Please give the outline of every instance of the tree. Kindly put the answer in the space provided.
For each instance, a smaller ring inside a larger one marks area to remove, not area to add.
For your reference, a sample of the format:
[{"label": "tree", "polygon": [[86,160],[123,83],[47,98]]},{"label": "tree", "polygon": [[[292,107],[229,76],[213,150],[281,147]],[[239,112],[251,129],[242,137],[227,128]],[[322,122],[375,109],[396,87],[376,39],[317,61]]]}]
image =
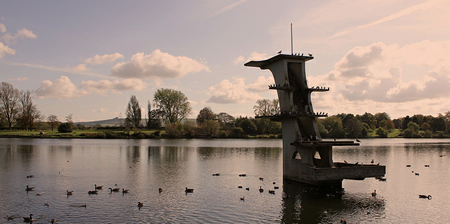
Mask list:
[{"label": "tree", "polygon": [[217,134],[218,130],[219,132],[220,125],[217,121],[211,120],[207,120],[201,124],[201,129],[206,136],[211,137],[212,137]]},{"label": "tree", "polygon": [[16,88],[15,90],[12,85],[8,83],[4,82],[2,82],[0,89],[0,100],[2,104],[2,111],[5,115],[6,120],[8,124],[9,129],[11,129],[13,124],[15,121],[17,117],[18,111],[18,100],[19,92]]},{"label": "tree", "polygon": [[253,107],[255,115],[256,116],[269,116],[277,114],[280,112],[278,99],[271,100],[267,99],[261,99],[256,101],[256,105]]},{"label": "tree", "polygon": [[49,115],[47,119],[50,124],[52,130],[53,132],[53,128],[58,126],[57,123],[59,123],[59,122],[56,115]]},{"label": "tree", "polygon": [[31,96],[31,92],[29,90],[27,91],[20,91],[19,96],[19,101],[21,105],[21,109],[22,109],[18,120],[23,126],[28,128],[30,131],[34,125],[36,120],[40,117],[40,112],[37,108],[35,104],[34,106],[32,100]]},{"label": "tree", "polygon": [[212,111],[210,107],[204,107],[199,113],[196,120],[197,124],[199,124],[199,125],[207,121],[212,120],[216,120],[217,115]]},{"label": "tree", "polygon": [[406,117],[402,119],[402,128],[403,130],[408,128],[408,124],[411,120],[411,119],[408,114]]},{"label": "tree", "polygon": [[421,126],[421,130],[426,131],[430,130],[431,128],[431,127],[427,122],[423,122]]},{"label": "tree", "polygon": [[73,128],[72,130],[72,125],[69,123],[63,123],[59,125],[58,128],[58,132],[63,133],[68,133],[72,132]]},{"label": "tree", "polygon": [[377,124],[377,121],[374,115],[370,113],[367,112],[360,116],[360,115],[355,116],[360,120],[360,121],[367,124],[370,128],[371,129],[375,129]]},{"label": "tree", "polygon": [[383,129],[385,128],[380,127],[376,130],[376,134],[380,137],[383,138],[387,138],[387,132]]},{"label": "tree", "polygon": [[363,126],[362,124],[357,118],[353,117],[349,119],[348,119],[347,123],[346,121],[345,131],[348,137],[354,138],[357,137],[366,137],[362,135]]},{"label": "tree", "polygon": [[161,113],[157,110],[152,110],[151,107],[150,101],[148,101],[147,113],[148,117],[147,126],[148,129],[160,129],[162,125],[161,124],[160,117],[161,119]]},{"label": "tree", "polygon": [[128,126],[134,127],[138,127],[141,121],[141,109],[139,105],[139,103],[135,95],[132,95],[128,104],[126,112],[126,116],[125,125]]},{"label": "tree", "polygon": [[220,125],[221,125],[221,129],[227,130],[233,128],[235,124],[235,118],[232,116],[224,112],[220,112],[222,113],[217,114],[217,119]]},{"label": "tree", "polygon": [[381,127],[380,126],[381,121],[386,120],[386,121],[389,120],[390,120],[390,119],[389,115],[385,112],[381,113],[377,113],[374,115],[377,121],[377,127]]},{"label": "tree", "polygon": [[183,120],[187,116],[191,113],[192,109],[191,110],[190,104],[187,97],[182,92],[170,89],[166,89],[158,89],[155,93],[153,102],[158,111],[160,111],[165,121],[172,123],[177,123]]}]

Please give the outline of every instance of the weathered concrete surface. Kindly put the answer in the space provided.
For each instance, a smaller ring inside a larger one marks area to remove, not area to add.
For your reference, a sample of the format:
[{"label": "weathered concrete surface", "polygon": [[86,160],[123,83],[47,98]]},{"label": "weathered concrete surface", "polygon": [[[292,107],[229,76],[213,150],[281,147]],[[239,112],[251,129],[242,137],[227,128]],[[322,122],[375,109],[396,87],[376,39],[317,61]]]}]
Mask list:
[{"label": "weathered concrete surface", "polygon": [[[332,146],[350,146],[359,144],[352,141],[322,141],[316,122],[316,117],[327,117],[326,113],[315,113],[311,101],[311,93],[315,91],[320,92],[324,92],[329,91],[329,88],[323,87],[308,88],[305,70],[305,62],[314,58],[312,56],[294,55],[289,55],[281,54],[265,60],[261,61],[251,61],[245,64],[245,66],[258,67],[262,69],[269,69],[274,76],[275,84],[268,87],[277,91],[279,100],[281,113],[270,116],[271,119],[282,122],[283,148],[283,174],[285,178],[305,183],[317,185],[326,184],[341,185],[343,179],[357,179],[361,180],[367,177],[383,177],[385,174],[385,166],[375,165],[351,165],[332,162]],[[318,158],[314,156],[318,153]]]}]

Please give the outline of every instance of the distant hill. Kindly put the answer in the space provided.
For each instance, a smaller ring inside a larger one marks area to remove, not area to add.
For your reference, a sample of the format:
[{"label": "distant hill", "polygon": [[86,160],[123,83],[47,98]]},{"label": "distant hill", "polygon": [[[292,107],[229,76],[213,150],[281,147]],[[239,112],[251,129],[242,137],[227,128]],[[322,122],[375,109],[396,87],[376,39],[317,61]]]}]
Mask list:
[{"label": "distant hill", "polygon": [[[94,121],[84,122],[77,122],[73,123],[76,125],[79,124],[92,127],[98,124],[104,127],[108,126],[113,127],[117,126],[117,127],[125,124],[125,118],[120,118],[116,117],[112,119]],[[196,119],[192,118],[187,119],[187,120],[192,122],[196,122]],[[146,123],[146,120],[144,119],[141,120],[141,125]],[[164,122],[162,122],[162,126],[165,126]]]},{"label": "distant hill", "polygon": [[[121,118],[115,117],[116,118],[105,120],[92,121],[86,122],[78,122],[74,123],[75,125],[79,124],[87,126],[91,126],[91,127],[98,124],[102,126],[120,126],[124,124],[125,122],[125,118]],[[145,122],[144,120],[143,123]]]}]

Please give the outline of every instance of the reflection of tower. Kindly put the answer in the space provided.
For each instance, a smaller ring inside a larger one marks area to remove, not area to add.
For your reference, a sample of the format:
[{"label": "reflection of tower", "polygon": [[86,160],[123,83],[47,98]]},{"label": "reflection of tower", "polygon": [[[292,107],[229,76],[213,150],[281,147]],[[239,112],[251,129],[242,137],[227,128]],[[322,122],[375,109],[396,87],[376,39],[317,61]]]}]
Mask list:
[{"label": "reflection of tower", "polygon": [[283,151],[283,172],[284,178],[315,185],[331,185],[341,187],[343,179],[357,179],[361,180],[367,177],[383,177],[385,174],[385,166],[373,165],[364,165],[341,163],[334,163],[332,159],[332,146],[360,145],[351,141],[323,141],[317,128],[316,117],[327,117],[326,113],[314,113],[311,101],[311,93],[314,91],[322,92],[329,91],[329,88],[321,87],[308,88],[305,71],[305,62],[314,58],[311,56],[278,54],[278,55],[266,60],[260,61],[251,61],[246,63],[245,66],[258,67],[262,69],[269,69],[274,76],[275,84],[268,87],[277,90],[280,106],[281,113],[269,117],[273,120],[282,121]]}]

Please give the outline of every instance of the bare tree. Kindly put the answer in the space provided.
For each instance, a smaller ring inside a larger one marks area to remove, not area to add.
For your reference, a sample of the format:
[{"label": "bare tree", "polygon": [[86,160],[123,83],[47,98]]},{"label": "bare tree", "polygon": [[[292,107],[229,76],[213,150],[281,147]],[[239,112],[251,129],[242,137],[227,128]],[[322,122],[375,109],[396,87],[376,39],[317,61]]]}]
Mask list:
[{"label": "bare tree", "polygon": [[280,112],[278,99],[271,100],[267,99],[261,99],[263,100],[258,100],[256,101],[256,105],[253,107],[255,115],[258,116],[269,116],[274,115]]},{"label": "bare tree", "polygon": [[53,130],[54,129],[52,128],[57,127],[57,123],[59,123],[58,119],[56,115],[49,115],[47,119],[51,126],[52,132]]},{"label": "bare tree", "polygon": [[26,127],[27,127],[27,129],[31,130],[34,125],[36,120],[40,117],[40,111],[36,109],[38,108],[33,104],[31,96],[31,92],[29,90],[27,91],[20,91],[19,96],[19,101],[21,105],[21,112],[19,120],[22,125]]},{"label": "bare tree", "polygon": [[19,92],[16,88],[15,90],[12,85],[8,83],[4,82],[3,81],[0,87],[0,100],[2,104],[2,111],[5,115],[6,119],[7,120],[9,129],[11,129],[13,124],[15,121],[17,117],[18,111],[18,100]]}]

